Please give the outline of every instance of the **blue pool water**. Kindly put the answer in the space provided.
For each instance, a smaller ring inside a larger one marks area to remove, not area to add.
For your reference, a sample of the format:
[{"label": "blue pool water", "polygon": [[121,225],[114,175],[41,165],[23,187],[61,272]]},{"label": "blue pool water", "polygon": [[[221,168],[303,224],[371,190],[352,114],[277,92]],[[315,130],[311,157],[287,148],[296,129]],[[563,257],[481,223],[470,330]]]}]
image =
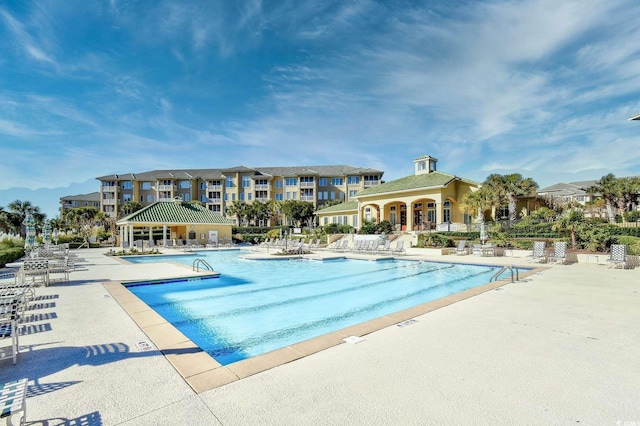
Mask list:
[{"label": "blue pool water", "polygon": [[[239,257],[240,251],[211,251],[198,253],[198,257],[206,259],[221,276],[216,278],[150,284],[130,285],[129,289],[199,346],[224,365],[274,350],[308,339],[487,283],[498,268],[485,266],[394,260],[377,261],[347,260],[318,261],[301,259],[289,260],[247,260]],[[195,255],[172,256],[170,260],[192,266]],[[167,261],[165,257],[127,259],[137,263]]]}]

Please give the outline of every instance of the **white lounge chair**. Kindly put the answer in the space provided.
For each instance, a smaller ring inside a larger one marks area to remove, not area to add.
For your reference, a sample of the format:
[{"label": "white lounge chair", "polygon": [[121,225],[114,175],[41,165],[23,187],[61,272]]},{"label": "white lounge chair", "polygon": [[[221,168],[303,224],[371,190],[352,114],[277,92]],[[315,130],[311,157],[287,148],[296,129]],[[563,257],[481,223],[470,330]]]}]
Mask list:
[{"label": "white lounge chair", "polygon": [[397,240],[397,242],[395,248],[390,252],[393,254],[406,254],[406,251],[403,246],[404,246],[404,240]]},{"label": "white lounge chair", "polygon": [[467,241],[466,240],[462,240],[458,242],[458,246],[456,247],[455,252],[456,255],[466,255],[469,253],[467,248],[466,245]]}]

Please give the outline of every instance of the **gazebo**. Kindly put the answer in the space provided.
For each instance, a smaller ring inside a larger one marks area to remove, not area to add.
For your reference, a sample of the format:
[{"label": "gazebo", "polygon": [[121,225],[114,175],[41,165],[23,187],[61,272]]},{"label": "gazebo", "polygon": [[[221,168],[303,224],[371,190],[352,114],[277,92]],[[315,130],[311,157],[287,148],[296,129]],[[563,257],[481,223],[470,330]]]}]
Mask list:
[{"label": "gazebo", "polygon": [[119,246],[124,247],[123,242],[128,242],[132,247],[134,239],[134,230],[141,230],[148,240],[153,240],[154,230],[157,236],[161,229],[161,243],[166,246],[169,239],[175,241],[181,239],[195,240],[200,244],[205,244],[210,241],[217,243],[221,239],[230,240],[234,222],[198,204],[186,203],[179,199],[172,201],[159,201],[125,217],[116,222],[120,232]]}]

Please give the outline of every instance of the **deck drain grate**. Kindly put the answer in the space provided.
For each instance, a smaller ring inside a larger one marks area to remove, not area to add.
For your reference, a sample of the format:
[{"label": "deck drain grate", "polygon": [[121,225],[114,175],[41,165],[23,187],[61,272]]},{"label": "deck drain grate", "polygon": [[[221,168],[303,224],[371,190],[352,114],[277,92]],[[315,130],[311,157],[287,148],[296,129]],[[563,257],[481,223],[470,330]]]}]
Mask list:
[{"label": "deck drain grate", "polygon": [[154,347],[147,341],[140,341],[136,343],[136,346],[140,352],[142,352],[154,350]]},{"label": "deck drain grate", "polygon": [[343,339],[343,341],[347,343],[354,344],[359,343],[365,340],[364,338],[357,336],[350,336]]},{"label": "deck drain grate", "polygon": [[411,325],[417,322],[417,320],[415,319],[410,319],[397,324],[398,327],[403,327]]}]

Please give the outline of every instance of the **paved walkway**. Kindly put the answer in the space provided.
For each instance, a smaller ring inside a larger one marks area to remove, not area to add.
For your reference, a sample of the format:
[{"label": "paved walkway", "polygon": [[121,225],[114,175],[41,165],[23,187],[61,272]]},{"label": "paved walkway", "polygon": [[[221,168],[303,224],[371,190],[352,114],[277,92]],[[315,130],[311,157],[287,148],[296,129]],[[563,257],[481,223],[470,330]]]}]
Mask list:
[{"label": "paved walkway", "polygon": [[522,282],[505,286],[421,316],[413,324],[403,327],[392,326],[368,335],[362,343],[344,344],[204,393],[196,394],[158,350],[142,351],[137,344],[149,340],[106,290],[103,282],[136,279],[150,279],[191,274],[190,269],[174,264],[127,265],[102,255],[103,249],[78,250],[87,261],[71,274],[72,282],[38,289],[38,301],[28,313],[20,342],[22,352],[15,367],[10,360],[0,361],[0,383],[28,376],[27,424],[36,425],[290,425],[347,424],[351,425],[552,424],[640,424],[640,270],[613,270],[581,264],[553,267]]}]

